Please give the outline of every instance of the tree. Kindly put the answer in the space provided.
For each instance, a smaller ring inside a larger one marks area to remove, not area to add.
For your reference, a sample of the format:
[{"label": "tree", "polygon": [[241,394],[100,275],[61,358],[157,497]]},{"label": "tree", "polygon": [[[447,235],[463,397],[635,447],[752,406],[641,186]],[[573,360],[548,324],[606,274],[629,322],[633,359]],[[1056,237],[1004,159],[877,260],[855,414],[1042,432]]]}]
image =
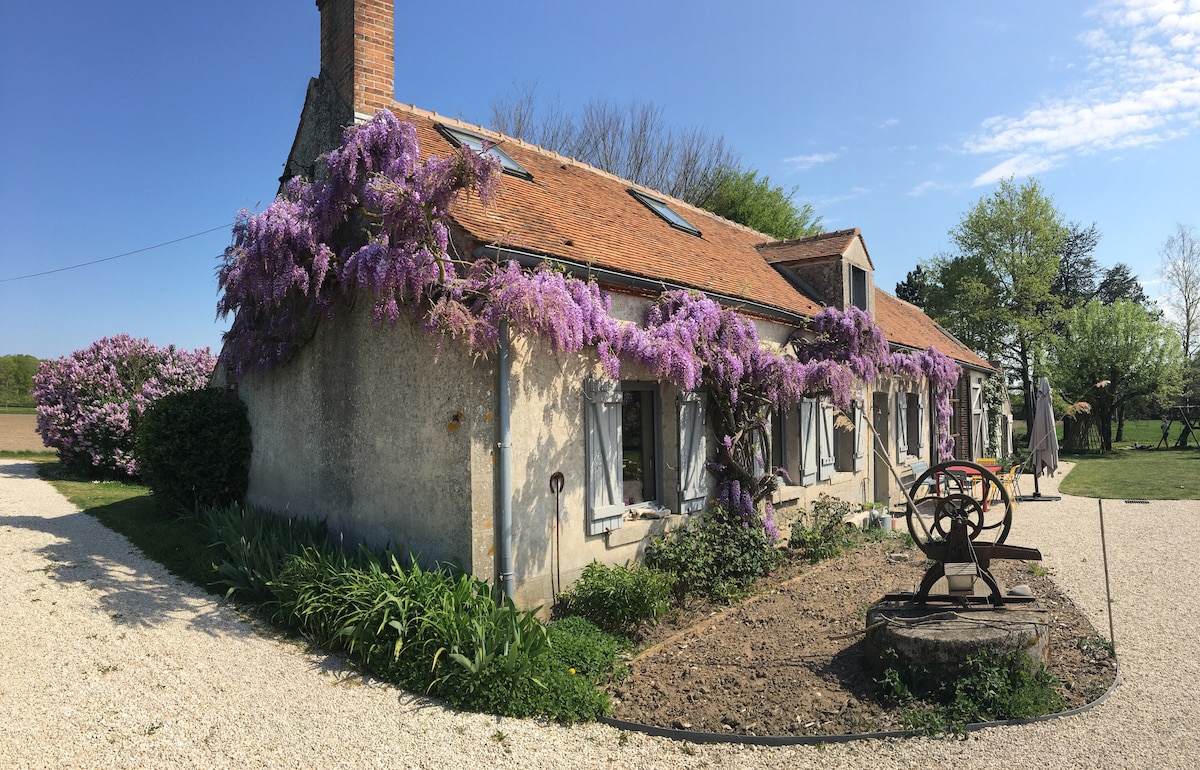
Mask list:
[{"label": "tree", "polygon": [[1099,429],[1102,451],[1112,451],[1112,421],[1121,408],[1133,399],[1146,396],[1169,398],[1181,388],[1184,361],[1178,337],[1169,327],[1157,321],[1149,311],[1135,303],[1122,299],[1109,306],[1095,300],[1067,312],[1063,329],[1050,357],[1050,373],[1058,393],[1067,396],[1069,401],[1085,401],[1091,405],[1091,414]]},{"label": "tree", "polygon": [[0,403],[6,408],[10,405],[32,406],[33,377],[36,373],[40,362],[36,357],[29,355],[17,354],[0,356]]},{"label": "tree", "polygon": [[793,200],[798,188],[789,190],[771,185],[769,177],[764,175],[760,178],[756,170],[742,170],[726,167],[714,171],[710,193],[695,204],[720,216],[781,239],[790,239],[819,234],[821,230],[821,219],[809,204],[797,206]]},{"label": "tree", "polygon": [[1103,304],[1111,305],[1122,299],[1137,303],[1150,312],[1156,315],[1160,314],[1157,308],[1152,301],[1146,294],[1140,282],[1129,266],[1123,263],[1117,263],[1111,268],[1105,271],[1095,293],[1095,298],[1100,300]]},{"label": "tree", "polygon": [[512,96],[499,98],[492,103],[491,127],[496,131],[582,161],[636,183],[696,205],[711,193],[716,173],[721,169],[738,167],[738,156],[726,145],[724,137],[699,128],[680,130],[667,126],[661,107],[652,102],[633,100],[625,108],[603,98],[587,102],[578,117],[566,113],[558,100],[539,110],[533,85],[524,85]]},{"label": "tree", "polygon": [[1168,305],[1174,312],[1173,324],[1181,339],[1184,357],[1190,359],[1194,353],[1197,332],[1200,328],[1200,247],[1193,227],[1177,223],[1175,232],[1166,240],[1160,250],[1161,261],[1160,274],[1172,293],[1167,296]]},{"label": "tree", "polygon": [[1050,289],[1059,271],[1063,246],[1069,232],[1052,201],[1034,178],[1019,186],[1011,178],[1002,181],[993,194],[980,200],[949,233],[961,257],[973,258],[983,273],[976,281],[991,294],[979,293],[971,299],[982,304],[970,310],[972,318],[979,318],[994,330],[983,335],[986,346],[981,348],[988,357],[1000,359],[1019,380],[1026,405],[1033,405],[1034,368],[1041,366],[1052,339],[1052,325],[1059,312],[1060,302]]},{"label": "tree", "polygon": [[1099,241],[1100,234],[1095,223],[1085,229],[1077,222],[1068,224],[1059,254],[1060,260],[1058,272],[1051,287],[1051,292],[1057,296],[1066,308],[1084,304],[1096,296],[1100,267],[1092,255]]}]

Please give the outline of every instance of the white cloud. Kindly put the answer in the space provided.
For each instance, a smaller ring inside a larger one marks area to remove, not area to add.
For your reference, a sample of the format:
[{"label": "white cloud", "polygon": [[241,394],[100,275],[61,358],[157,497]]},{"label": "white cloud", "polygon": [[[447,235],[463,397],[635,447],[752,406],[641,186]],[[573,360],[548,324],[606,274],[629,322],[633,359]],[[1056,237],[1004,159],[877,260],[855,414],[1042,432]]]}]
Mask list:
[{"label": "white cloud", "polygon": [[895,118],[890,118],[880,123],[880,128],[886,129],[891,128],[899,124],[899,119]]},{"label": "white cloud", "polygon": [[818,211],[822,211],[836,204],[855,199],[869,193],[871,189],[863,187],[855,187],[847,192],[839,194],[820,196],[806,200],[809,203]]},{"label": "white cloud", "polygon": [[1010,156],[975,180],[975,186],[995,181],[997,169],[1008,166],[1017,177],[1055,166],[1067,151],[1083,154],[1158,144],[1186,134],[1200,124],[1200,4],[1178,0],[1124,0],[1102,4],[1088,14],[1100,20],[1100,26],[1079,36],[1091,54],[1085,70],[1088,76],[1075,93],[1052,98],[1032,107],[1021,116],[996,116],[983,121],[979,132],[964,143],[967,153]]},{"label": "white cloud", "polygon": [[818,165],[832,161],[839,157],[840,153],[814,153],[814,154],[794,156],[785,158],[783,162],[794,170],[802,171],[810,169]]},{"label": "white cloud", "polygon": [[1010,177],[1021,178],[1040,173],[1059,165],[1063,157],[1062,155],[1047,157],[1022,153],[1001,162],[976,177],[970,186],[975,187],[989,185]]},{"label": "white cloud", "polygon": [[947,189],[948,185],[932,181],[925,181],[912,188],[906,195],[909,197],[918,197],[924,195],[925,193],[943,189]]}]

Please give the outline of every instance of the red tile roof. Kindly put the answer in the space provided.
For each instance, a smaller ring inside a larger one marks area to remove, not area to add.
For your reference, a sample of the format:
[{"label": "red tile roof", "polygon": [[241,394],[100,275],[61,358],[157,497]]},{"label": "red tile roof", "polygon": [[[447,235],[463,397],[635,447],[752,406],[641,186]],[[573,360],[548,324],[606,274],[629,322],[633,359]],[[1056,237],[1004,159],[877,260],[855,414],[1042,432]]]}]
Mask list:
[{"label": "red tile roof", "polygon": [[[790,264],[810,260],[843,256],[854,241],[862,238],[860,228],[852,228],[784,241],[777,241],[760,246],[759,251],[770,264]],[[870,257],[864,242],[863,249],[870,263]]]},{"label": "red tile roof", "polygon": [[875,319],[890,343],[920,350],[932,347],[960,362],[975,368],[991,370],[992,366],[978,355],[966,347],[915,306],[876,287],[875,296]]},{"label": "red tile roof", "polygon": [[[444,155],[454,150],[450,141],[435,128],[437,124],[464,129],[492,139],[532,175],[531,181],[504,174],[499,192],[486,209],[475,199],[463,196],[452,211],[455,220],[479,242],[583,264],[749,302],[810,318],[823,307],[797,289],[771,264],[841,254],[860,233],[856,228],[783,242],[685,203],[636,185],[588,165],[496,133],[406,105],[395,105],[392,112],[415,125],[424,155]],[[988,368],[986,363],[944,334],[918,309],[880,291],[876,318],[890,342],[922,348],[935,343],[939,350],[967,364]],[[631,187],[661,199],[702,232],[699,237],[674,228],[628,193]]]}]

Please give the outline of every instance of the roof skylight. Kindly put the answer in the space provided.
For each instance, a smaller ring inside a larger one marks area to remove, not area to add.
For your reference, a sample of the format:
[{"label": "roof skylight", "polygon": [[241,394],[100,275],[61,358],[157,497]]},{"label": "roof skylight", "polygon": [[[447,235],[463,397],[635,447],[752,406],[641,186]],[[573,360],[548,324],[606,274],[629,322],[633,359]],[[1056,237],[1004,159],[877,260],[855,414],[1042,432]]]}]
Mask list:
[{"label": "roof skylight", "polygon": [[467,147],[478,153],[483,153],[485,143],[489,143],[486,154],[497,159],[500,163],[504,172],[527,179],[532,179],[532,174],[496,144],[481,136],[464,130],[439,124],[437,128],[452,141],[461,146]]},{"label": "roof skylight", "polygon": [[665,202],[630,188],[629,193],[673,227],[698,237],[702,235],[700,230],[676,212]]}]

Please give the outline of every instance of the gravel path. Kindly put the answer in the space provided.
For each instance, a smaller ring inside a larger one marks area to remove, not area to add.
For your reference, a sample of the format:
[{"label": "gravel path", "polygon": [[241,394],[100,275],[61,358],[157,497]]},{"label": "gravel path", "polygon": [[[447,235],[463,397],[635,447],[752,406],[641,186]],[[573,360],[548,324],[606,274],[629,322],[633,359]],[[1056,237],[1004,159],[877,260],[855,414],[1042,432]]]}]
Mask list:
[{"label": "gravel path", "polygon": [[[238,616],[231,608],[174,578],[57,494],[28,463],[0,460],[0,720],[0,766],[12,768],[418,768],[701,767],[812,768],[1191,768],[1200,752],[1200,722],[1192,696],[1200,683],[1196,645],[1199,614],[1200,501],[1133,504],[1110,500],[1104,508],[1117,640],[1123,682],[1106,702],[1084,714],[1032,725],[983,730],[963,741],[918,739],[780,748],[681,744],[592,724],[574,727],[461,713],[354,674],[335,658],[310,653]],[[1096,500],[1066,497],[1060,501],[1020,504],[1009,543],[1040,547],[1056,579],[1106,633],[1104,578]],[[1042,482],[1043,493],[1055,494],[1057,482]]]}]

